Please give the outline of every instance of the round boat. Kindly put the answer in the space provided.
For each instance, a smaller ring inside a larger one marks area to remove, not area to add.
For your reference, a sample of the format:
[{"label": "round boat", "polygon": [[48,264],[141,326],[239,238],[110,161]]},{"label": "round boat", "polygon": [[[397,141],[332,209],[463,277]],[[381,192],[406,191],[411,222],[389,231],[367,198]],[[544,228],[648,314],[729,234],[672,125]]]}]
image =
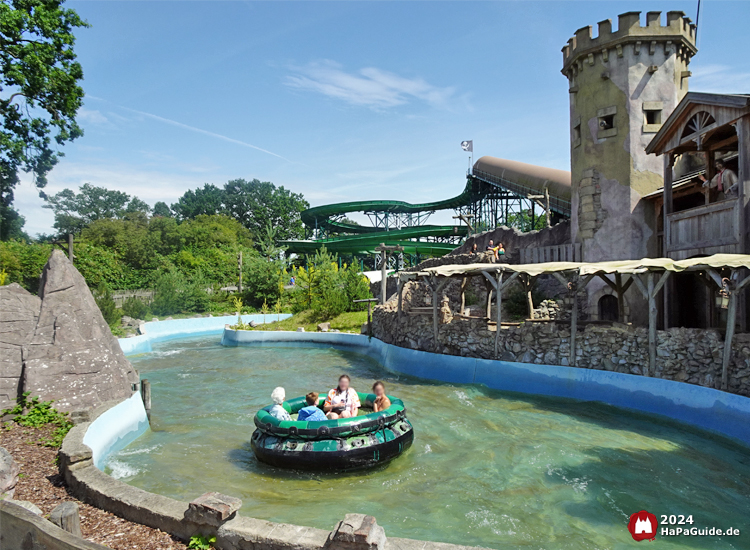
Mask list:
[{"label": "round boat", "polygon": [[[346,470],[366,468],[386,463],[404,452],[411,446],[414,436],[413,428],[407,418],[404,403],[399,399],[389,396],[392,405],[386,410],[350,418],[315,422],[281,421],[269,414],[272,404],[262,409],[255,415],[254,422],[257,429],[252,433],[251,448],[260,462],[283,468],[314,470]],[[283,402],[282,406],[292,415],[307,405],[303,396]],[[372,409],[375,394],[358,393],[362,407]],[[326,397],[320,397],[318,405],[321,409]]]}]

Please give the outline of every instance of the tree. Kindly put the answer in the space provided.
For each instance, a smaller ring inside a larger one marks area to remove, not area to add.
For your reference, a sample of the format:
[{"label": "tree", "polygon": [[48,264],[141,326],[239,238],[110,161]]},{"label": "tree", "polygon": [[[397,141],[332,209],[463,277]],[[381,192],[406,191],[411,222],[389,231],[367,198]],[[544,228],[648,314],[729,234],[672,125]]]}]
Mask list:
[{"label": "tree", "polygon": [[303,226],[300,216],[301,211],[309,208],[309,204],[301,194],[293,193],[283,187],[276,187],[272,182],[262,182],[256,179],[249,182],[243,179],[236,179],[227,183],[224,188],[224,205],[229,213],[252,232],[257,237],[262,235],[267,225],[273,226],[277,231],[277,238],[281,240],[300,238],[304,236]]},{"label": "tree", "polygon": [[12,239],[21,239],[30,240],[29,236],[22,230],[25,223],[25,217],[21,215],[10,205],[3,205],[0,198],[0,241],[6,241]]},{"label": "tree", "polygon": [[169,207],[164,201],[159,201],[155,203],[152,213],[154,217],[170,218],[173,216],[172,212]]},{"label": "tree", "polygon": [[19,180],[18,171],[33,173],[36,186],[41,189],[47,184],[46,176],[63,154],[53,148],[52,139],[58,146],[82,136],[83,132],[74,119],[82,103],[84,92],[78,83],[84,77],[73,48],[75,42],[74,29],[88,26],[74,10],[62,8],[63,0],[5,0],[0,5],[0,206],[0,225],[7,225],[6,218],[12,214],[13,191]]},{"label": "tree", "polygon": [[107,218],[121,219],[126,213],[137,212],[144,208],[148,210],[148,205],[136,197],[132,197],[126,193],[115,190],[111,190],[86,183],[80,187],[78,194],[67,188],[60,192],[47,198],[47,203],[43,207],[53,210],[55,217],[54,227],[62,234],[79,232],[95,220]]},{"label": "tree", "polygon": [[535,230],[540,230],[546,228],[546,214],[537,215],[532,222],[531,210],[521,210],[520,212],[512,213],[507,216],[506,224],[510,227],[516,228],[523,232],[529,232]]},{"label": "tree", "polygon": [[206,183],[203,188],[199,188],[194,191],[189,190],[175,203],[171,208],[179,220],[193,219],[200,215],[210,215],[226,213],[224,206],[224,192],[216,186]]}]

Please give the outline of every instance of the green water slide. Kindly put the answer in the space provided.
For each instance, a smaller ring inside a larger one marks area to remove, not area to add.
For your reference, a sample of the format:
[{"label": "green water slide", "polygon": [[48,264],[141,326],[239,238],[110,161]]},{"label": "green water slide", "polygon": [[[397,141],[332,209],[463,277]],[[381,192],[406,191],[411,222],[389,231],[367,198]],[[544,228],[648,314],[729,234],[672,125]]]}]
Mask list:
[{"label": "green water slide", "polygon": [[[403,246],[405,254],[417,256],[441,256],[457,247],[456,239],[466,235],[466,226],[413,225],[396,229],[374,226],[364,226],[337,219],[353,212],[362,212],[384,216],[390,214],[424,214],[442,210],[453,210],[469,206],[482,200],[489,185],[523,196],[548,193],[550,197],[550,209],[563,217],[570,216],[570,173],[486,156],[477,161],[462,193],[449,199],[415,204],[401,201],[385,200],[373,200],[348,202],[317,206],[301,212],[301,218],[306,227],[317,235],[330,235],[330,237],[311,240],[294,240],[281,242],[292,253],[312,253],[324,245],[332,253],[366,255],[375,254],[375,247],[382,243],[391,246]],[[484,186],[478,186],[477,182],[484,182]]]}]

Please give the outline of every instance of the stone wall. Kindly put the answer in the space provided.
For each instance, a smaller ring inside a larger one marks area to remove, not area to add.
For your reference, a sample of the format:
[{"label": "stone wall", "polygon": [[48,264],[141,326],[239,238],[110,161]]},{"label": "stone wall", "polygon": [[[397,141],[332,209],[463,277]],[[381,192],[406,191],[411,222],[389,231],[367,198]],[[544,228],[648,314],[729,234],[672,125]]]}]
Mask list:
[{"label": "stone wall", "polygon": [[549,228],[524,233],[515,228],[510,228],[503,226],[487,232],[469,237],[462,245],[450,253],[447,257],[450,258],[470,252],[475,242],[479,250],[483,252],[491,239],[494,244],[503,243],[509,263],[518,263],[519,249],[552,246],[571,243],[570,221],[565,220]]},{"label": "stone wall", "polygon": [[[373,317],[373,336],[385,342],[402,347],[445,354],[490,359],[494,358],[496,327],[482,318],[465,319],[441,312],[437,343],[434,339],[432,315],[416,316],[405,314],[399,318],[394,300],[374,309]],[[658,331],[658,345],[655,377],[720,389],[723,340],[717,330],[672,328],[666,331]],[[610,326],[589,324],[579,329],[576,340],[576,367],[641,375],[648,362],[648,329],[616,324]],[[497,359],[526,363],[569,366],[570,340],[570,324],[565,322],[535,322],[502,328]],[[729,369],[729,392],[750,396],[750,335],[741,334],[734,337],[733,355]],[[408,295],[421,298],[421,293],[417,291]]]}]

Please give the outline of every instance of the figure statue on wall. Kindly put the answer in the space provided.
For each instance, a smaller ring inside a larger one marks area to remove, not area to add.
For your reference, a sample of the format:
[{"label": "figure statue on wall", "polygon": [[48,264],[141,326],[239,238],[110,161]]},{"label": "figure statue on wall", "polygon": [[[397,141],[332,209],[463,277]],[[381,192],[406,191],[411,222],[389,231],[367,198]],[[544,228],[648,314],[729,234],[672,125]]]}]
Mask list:
[{"label": "figure statue on wall", "polygon": [[737,185],[738,179],[736,173],[728,168],[723,160],[719,159],[715,161],[716,174],[710,181],[703,175],[699,176],[703,182],[703,187],[707,187],[711,190],[716,190],[718,194],[717,199],[719,201],[737,197]]}]

